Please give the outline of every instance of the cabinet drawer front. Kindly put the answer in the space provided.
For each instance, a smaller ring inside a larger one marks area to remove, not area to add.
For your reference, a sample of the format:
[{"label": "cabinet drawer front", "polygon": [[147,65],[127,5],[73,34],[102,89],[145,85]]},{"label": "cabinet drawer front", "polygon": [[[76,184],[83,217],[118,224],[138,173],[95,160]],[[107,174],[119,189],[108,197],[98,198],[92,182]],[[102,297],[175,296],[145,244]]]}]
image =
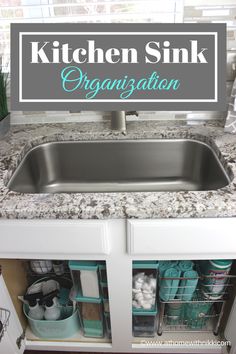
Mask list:
[{"label": "cabinet drawer front", "polygon": [[160,259],[179,259],[183,258],[188,259],[215,258],[236,258],[236,218],[206,218],[204,219],[171,219],[149,220],[128,220],[127,224],[128,232],[128,253],[132,255],[158,255]]},{"label": "cabinet drawer front", "polygon": [[0,240],[1,244],[0,249],[0,256],[12,258],[17,256],[21,258],[26,257],[47,258],[48,256],[62,258],[66,255],[74,256],[81,255],[101,255],[109,253],[109,246],[106,221],[82,220],[71,221],[65,220],[58,220],[54,221],[50,220],[5,220],[0,222]]}]

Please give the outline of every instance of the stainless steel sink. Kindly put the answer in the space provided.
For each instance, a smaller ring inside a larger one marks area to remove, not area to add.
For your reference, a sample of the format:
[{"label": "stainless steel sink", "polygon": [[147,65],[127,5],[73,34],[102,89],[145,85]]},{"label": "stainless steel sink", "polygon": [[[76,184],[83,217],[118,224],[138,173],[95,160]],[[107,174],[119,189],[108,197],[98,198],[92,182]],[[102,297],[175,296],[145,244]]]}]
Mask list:
[{"label": "stainless steel sink", "polygon": [[158,139],[156,140],[118,140],[59,142],[44,143],[30,150],[22,160],[9,182],[8,188],[14,191],[26,193],[50,193],[73,192],[109,192],[132,191],[166,191],[213,190],[229,185],[230,179],[213,149],[203,142],[190,139]]}]

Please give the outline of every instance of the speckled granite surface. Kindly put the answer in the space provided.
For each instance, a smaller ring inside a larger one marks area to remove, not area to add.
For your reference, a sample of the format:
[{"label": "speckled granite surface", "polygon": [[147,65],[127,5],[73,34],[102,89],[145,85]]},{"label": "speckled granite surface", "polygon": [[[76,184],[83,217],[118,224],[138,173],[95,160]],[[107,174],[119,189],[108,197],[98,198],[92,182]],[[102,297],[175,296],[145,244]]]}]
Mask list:
[{"label": "speckled granite surface", "polygon": [[[96,219],[119,218],[165,218],[198,217],[219,217],[236,216],[236,135],[225,134],[221,125],[216,123],[189,126],[182,122],[162,122],[128,122],[128,134],[125,136],[119,133],[112,133],[107,123],[78,123],[12,126],[11,131],[5,139],[0,141],[0,218],[13,219],[53,219],[57,218],[64,219]],[[218,152],[218,148],[228,168],[235,176],[229,186],[216,191],[190,192],[164,192],[100,193],[22,194],[7,190],[6,184],[25,152],[34,146],[46,141],[67,140],[114,139],[161,138],[180,138],[189,137],[209,142]]]}]

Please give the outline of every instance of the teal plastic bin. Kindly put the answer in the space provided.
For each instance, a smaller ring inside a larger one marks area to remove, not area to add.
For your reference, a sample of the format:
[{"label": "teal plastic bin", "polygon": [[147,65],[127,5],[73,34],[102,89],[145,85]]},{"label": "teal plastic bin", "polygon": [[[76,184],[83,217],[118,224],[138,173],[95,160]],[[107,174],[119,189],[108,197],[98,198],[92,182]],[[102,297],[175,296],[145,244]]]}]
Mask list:
[{"label": "teal plastic bin", "polygon": [[157,308],[155,307],[156,308],[152,311],[146,312],[148,311],[142,311],[144,312],[133,310],[133,336],[136,337],[155,337],[157,333]]},{"label": "teal plastic bin", "polygon": [[92,337],[97,338],[104,337],[104,332],[103,325],[102,321],[92,320],[83,320],[83,324],[84,334],[85,337]]},{"label": "teal plastic bin", "polygon": [[77,333],[80,329],[78,310],[73,310],[73,307],[67,306],[62,307],[61,314],[61,319],[56,321],[40,320],[34,320],[28,316],[29,309],[28,305],[24,304],[23,309],[24,313],[28,320],[29,325],[34,335],[40,338],[45,339],[60,339],[67,338],[71,337]]},{"label": "teal plastic bin", "polygon": [[133,269],[132,294],[132,305],[133,311],[138,312],[150,312],[155,311],[156,305],[157,281],[157,277],[158,261],[133,261],[132,265]]},{"label": "teal plastic bin", "polygon": [[86,337],[104,337],[104,329],[103,310],[102,301],[101,299],[94,302],[87,302],[83,301],[79,303],[80,315],[81,322],[83,329],[83,335]]},{"label": "teal plastic bin", "polygon": [[104,300],[108,300],[109,298],[108,287],[107,283],[100,282],[100,284],[102,292],[102,296]]},{"label": "teal plastic bin", "polygon": [[101,282],[106,283],[107,283],[107,275],[106,264],[107,263],[103,262],[99,264],[99,270],[100,278]]},{"label": "teal plastic bin", "polygon": [[[71,272],[71,276],[73,281],[73,285],[75,296],[75,300],[80,301],[77,297],[84,297],[85,300],[91,298],[95,299],[99,299],[101,294],[100,295],[99,278],[99,273],[98,271],[99,267],[98,262],[94,261],[69,261],[69,268]],[[89,273],[93,274],[94,278],[93,279],[93,284],[89,290],[88,289],[89,284],[91,284],[91,279],[88,278],[87,281],[82,282],[82,277],[86,272]],[[91,294],[91,291],[96,293],[96,296],[95,294],[91,295],[87,294],[88,290]],[[97,288],[97,291],[93,290]],[[84,290],[86,290],[86,295],[84,291]],[[83,285],[86,287],[83,288]],[[87,287],[85,284],[86,283]]]}]

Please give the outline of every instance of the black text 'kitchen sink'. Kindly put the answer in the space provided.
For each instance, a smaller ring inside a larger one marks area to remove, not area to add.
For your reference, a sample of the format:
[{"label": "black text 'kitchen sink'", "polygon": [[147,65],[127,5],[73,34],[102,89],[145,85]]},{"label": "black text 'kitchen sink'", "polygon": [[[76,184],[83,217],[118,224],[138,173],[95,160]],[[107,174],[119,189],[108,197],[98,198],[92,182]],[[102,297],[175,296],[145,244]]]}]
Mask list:
[{"label": "black text 'kitchen sink'", "polygon": [[152,191],[165,191],[214,190],[229,185],[230,179],[213,149],[203,142],[190,139],[159,139],[157,140],[111,140],[95,141],[55,142],[45,143],[30,150],[22,160],[9,182],[8,188],[14,191],[28,193],[91,192]]}]

